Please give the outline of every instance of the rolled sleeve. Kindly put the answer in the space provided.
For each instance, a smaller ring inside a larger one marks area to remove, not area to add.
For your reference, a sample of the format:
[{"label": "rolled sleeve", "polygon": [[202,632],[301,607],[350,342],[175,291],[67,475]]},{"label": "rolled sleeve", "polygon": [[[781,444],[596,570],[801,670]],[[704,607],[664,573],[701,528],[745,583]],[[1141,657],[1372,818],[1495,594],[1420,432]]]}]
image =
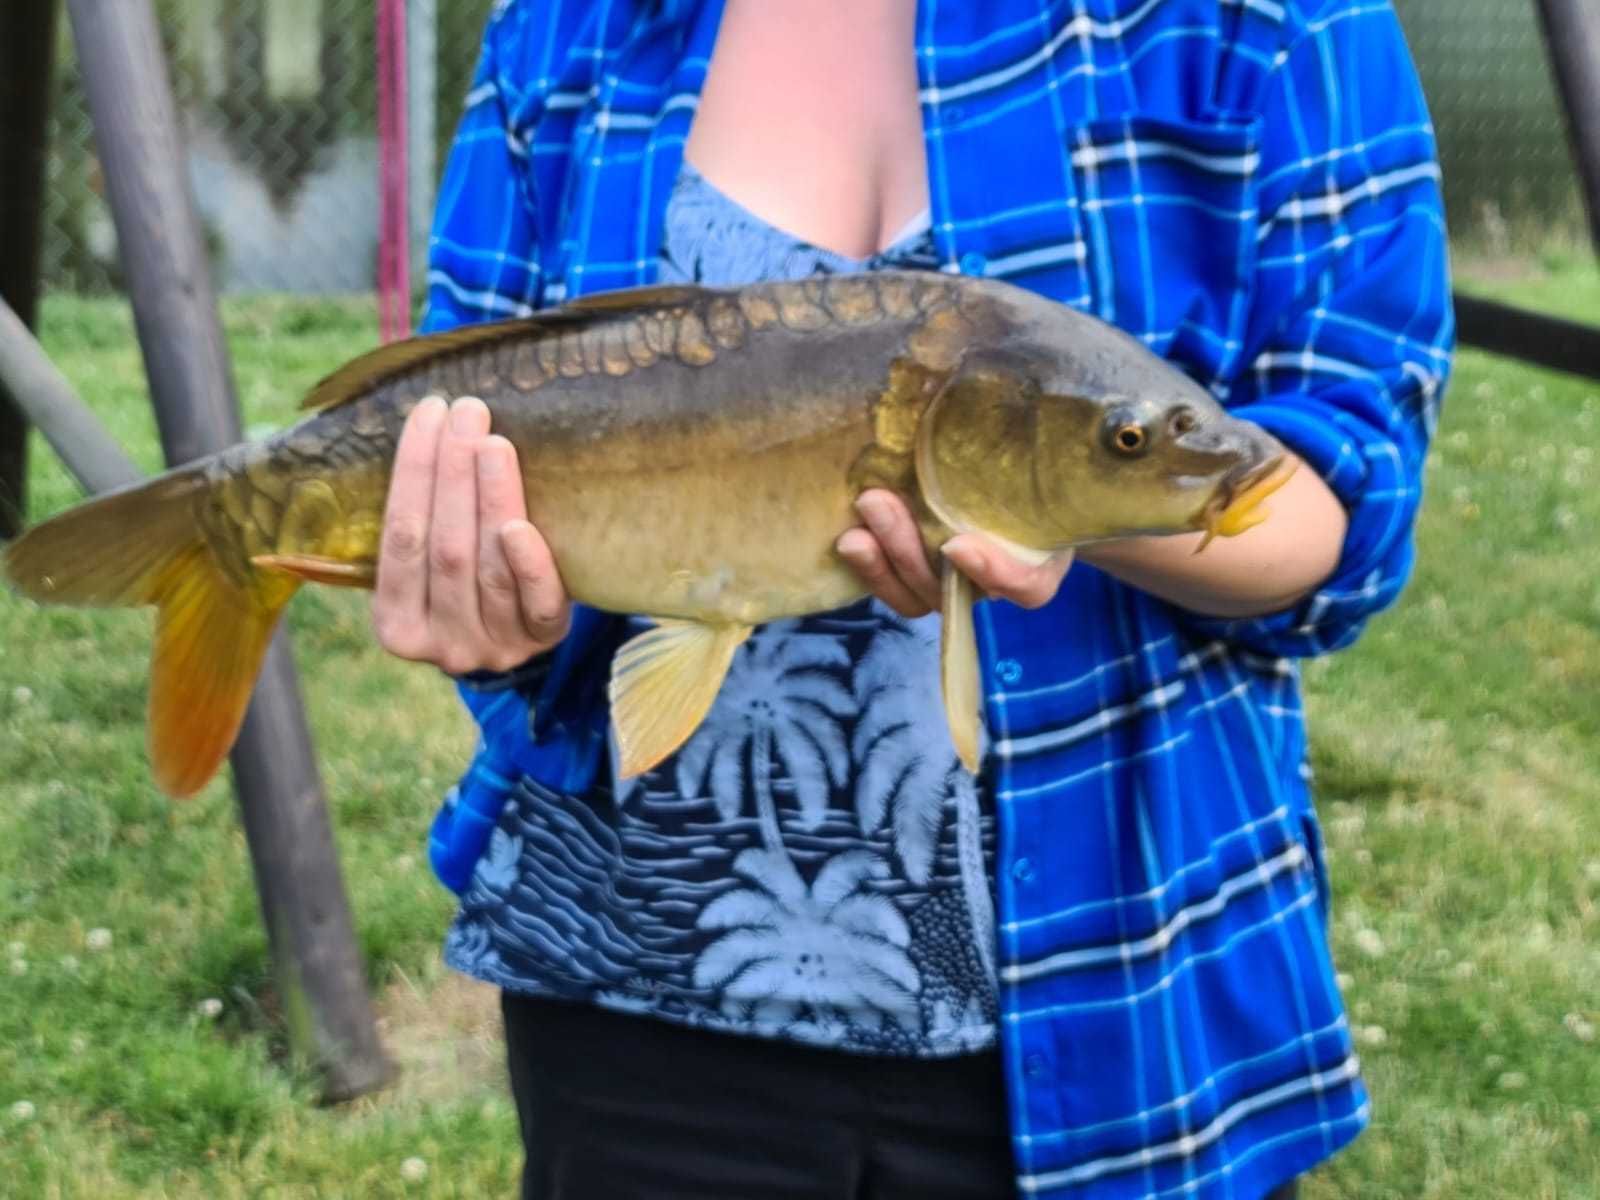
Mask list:
[{"label": "rolled sleeve", "polygon": [[1249,365],[1229,391],[1230,411],[1264,426],[1322,476],[1348,512],[1348,527],[1336,570],[1317,590],[1289,609],[1248,620],[1191,619],[1196,629],[1266,654],[1294,657],[1322,654],[1353,643],[1371,616],[1395,602],[1411,572],[1424,462],[1449,370],[1454,339],[1444,218],[1433,133],[1411,59],[1390,8],[1338,0],[1307,21],[1282,57],[1266,96],[1256,283],[1243,361]]}]

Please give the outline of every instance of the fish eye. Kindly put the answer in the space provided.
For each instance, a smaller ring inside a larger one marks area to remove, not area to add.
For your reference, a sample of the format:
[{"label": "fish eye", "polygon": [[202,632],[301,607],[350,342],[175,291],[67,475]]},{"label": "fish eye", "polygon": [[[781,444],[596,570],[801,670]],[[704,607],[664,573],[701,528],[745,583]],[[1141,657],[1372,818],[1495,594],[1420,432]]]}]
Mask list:
[{"label": "fish eye", "polygon": [[1180,436],[1193,430],[1198,425],[1198,419],[1193,409],[1186,407],[1177,408],[1171,418],[1170,426],[1173,433]]},{"label": "fish eye", "polygon": [[1114,426],[1108,439],[1112,448],[1122,454],[1131,456],[1141,453],[1147,448],[1149,441],[1148,434],[1143,426],[1133,422],[1124,422]]}]

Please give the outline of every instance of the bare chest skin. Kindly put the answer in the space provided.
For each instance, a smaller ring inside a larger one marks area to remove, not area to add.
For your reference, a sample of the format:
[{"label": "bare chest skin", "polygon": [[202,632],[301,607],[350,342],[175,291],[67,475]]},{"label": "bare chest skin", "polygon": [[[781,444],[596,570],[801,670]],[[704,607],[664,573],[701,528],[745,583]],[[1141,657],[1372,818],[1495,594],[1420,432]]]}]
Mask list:
[{"label": "bare chest skin", "polygon": [[915,0],[728,0],[686,151],[687,159],[715,185],[769,223],[808,242],[854,258],[865,258],[884,248],[929,203],[914,48]]}]

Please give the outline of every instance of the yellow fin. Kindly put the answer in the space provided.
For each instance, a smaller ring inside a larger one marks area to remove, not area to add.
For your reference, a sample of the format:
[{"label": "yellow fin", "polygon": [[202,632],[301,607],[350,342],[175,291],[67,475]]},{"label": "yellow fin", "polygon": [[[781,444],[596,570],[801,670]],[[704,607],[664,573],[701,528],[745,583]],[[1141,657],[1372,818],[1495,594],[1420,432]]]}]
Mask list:
[{"label": "yellow fin", "polygon": [[737,648],[751,635],[751,627],[743,625],[709,625],[698,622],[669,619],[627,641],[615,655],[609,689],[612,717],[617,739],[620,778],[629,779],[655,766],[685,742],[699,726],[714,701]]},{"label": "yellow fin", "polygon": [[179,797],[194,794],[214,775],[235,738],[277,618],[299,583],[285,576],[253,573],[241,563],[229,574],[218,564],[195,519],[207,486],[204,462],[88,500],[31,529],[5,550],[4,573],[17,590],[41,603],[110,606],[158,605],[149,708],[148,743],[154,776],[164,791]]},{"label": "yellow fin", "polygon": [[254,556],[249,561],[259,569],[327,585],[370,589],[376,584],[376,563],[370,560],[348,561],[307,554],[267,554]]},{"label": "yellow fin", "polygon": [[172,559],[155,590],[159,607],[152,663],[147,739],[153,774],[162,790],[177,798],[194,794],[215,774],[236,737],[278,617],[299,584],[283,577],[263,577],[258,585],[242,590],[218,569],[205,546],[199,543]]},{"label": "yellow fin", "polygon": [[981,759],[981,687],[973,608],[978,598],[976,586],[949,561],[944,561],[942,570],[941,688],[951,734],[962,765],[971,773],[977,774]]}]

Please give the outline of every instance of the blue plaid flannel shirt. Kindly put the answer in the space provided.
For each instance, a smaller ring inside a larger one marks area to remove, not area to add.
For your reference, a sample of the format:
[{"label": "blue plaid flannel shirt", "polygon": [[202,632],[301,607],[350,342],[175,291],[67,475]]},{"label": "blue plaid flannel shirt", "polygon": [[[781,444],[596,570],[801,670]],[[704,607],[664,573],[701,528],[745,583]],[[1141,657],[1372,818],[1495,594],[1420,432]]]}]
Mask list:
[{"label": "blue plaid flannel shirt", "polygon": [[[984,774],[997,806],[1001,1032],[1020,1192],[1060,1197],[1257,1197],[1347,1144],[1368,1120],[1368,1103],[1329,956],[1325,883],[1295,659],[1348,646],[1370,616],[1394,601],[1410,571],[1422,468],[1453,350],[1445,235],[1432,129],[1400,29],[1387,0],[920,0],[916,43],[934,230],[945,270],[1007,279],[1121,325],[1293,448],[1327,479],[1351,518],[1341,561],[1326,585],[1290,610],[1250,620],[1202,620],[1078,563],[1053,602],[1038,612],[987,602],[978,611],[991,753]],[[426,327],[523,315],[579,294],[652,282],[668,201],[720,18],[721,0],[504,0],[495,10],[439,198]],[[591,781],[603,750],[603,679],[616,636],[614,618],[582,609],[565,644],[523,672],[461,686],[484,730],[479,756],[435,822],[431,857],[445,882],[463,888],[519,773],[572,791]]]}]

